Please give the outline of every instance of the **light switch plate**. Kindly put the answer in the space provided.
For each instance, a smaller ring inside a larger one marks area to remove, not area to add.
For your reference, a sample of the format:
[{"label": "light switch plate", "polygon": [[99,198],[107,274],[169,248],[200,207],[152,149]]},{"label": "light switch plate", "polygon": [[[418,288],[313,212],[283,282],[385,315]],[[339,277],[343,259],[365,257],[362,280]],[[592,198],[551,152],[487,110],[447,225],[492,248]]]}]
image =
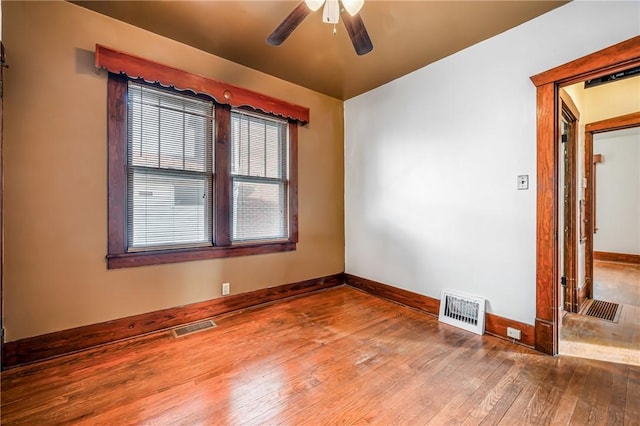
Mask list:
[{"label": "light switch plate", "polygon": [[527,190],[529,187],[529,176],[527,175],[518,175],[517,180],[517,189],[520,190]]}]

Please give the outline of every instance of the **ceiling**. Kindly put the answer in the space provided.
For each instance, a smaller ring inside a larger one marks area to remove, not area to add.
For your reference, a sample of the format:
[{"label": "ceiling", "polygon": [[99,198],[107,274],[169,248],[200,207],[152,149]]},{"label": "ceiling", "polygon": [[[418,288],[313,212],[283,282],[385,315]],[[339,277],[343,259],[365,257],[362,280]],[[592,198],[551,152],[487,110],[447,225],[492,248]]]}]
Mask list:
[{"label": "ceiling", "polygon": [[356,54],[341,22],[334,37],[332,25],[322,22],[322,9],[309,15],[280,47],[269,46],[264,40],[297,5],[299,1],[258,1],[234,0],[192,1],[188,0],[156,1],[119,1],[72,1],[76,4],[235,62],[339,99],[347,99],[374,88],[534,18],[568,2],[551,0],[489,1],[397,1],[367,0],[360,13],[374,46],[373,51],[360,57]]}]

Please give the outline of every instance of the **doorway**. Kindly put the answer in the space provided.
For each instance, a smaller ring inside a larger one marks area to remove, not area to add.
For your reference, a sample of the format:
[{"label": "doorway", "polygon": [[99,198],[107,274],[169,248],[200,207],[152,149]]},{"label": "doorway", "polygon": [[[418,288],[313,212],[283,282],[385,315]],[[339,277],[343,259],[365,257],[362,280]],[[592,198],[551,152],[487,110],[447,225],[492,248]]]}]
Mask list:
[{"label": "doorway", "polygon": [[537,89],[537,158],[536,273],[536,298],[535,347],[542,352],[554,355],[558,353],[558,334],[560,314],[562,310],[560,289],[558,230],[560,224],[558,202],[558,147],[559,133],[557,124],[559,115],[559,91],[561,87],[589,79],[593,79],[640,66],[640,35],[576,60],[531,77]]},{"label": "doorway", "polygon": [[[585,178],[589,183],[591,189],[585,192],[585,200],[586,204],[585,219],[589,229],[586,235],[586,256],[585,270],[589,277],[594,277],[594,258],[625,263],[637,263],[640,257],[638,237],[640,230],[623,228],[626,224],[637,225],[634,221],[638,216],[633,209],[637,210],[636,201],[630,197],[635,197],[636,177],[630,174],[638,171],[637,136],[640,125],[640,111],[587,124],[585,128]],[[609,213],[601,217],[599,223],[597,211],[610,206],[614,208],[618,208],[621,214]],[[597,170],[606,164],[604,171],[609,178],[598,185]],[[598,236],[599,224],[604,221],[607,225]],[[588,294],[593,295],[593,282],[589,282]],[[593,243],[597,236],[602,241],[598,247]],[[602,149],[595,149],[597,142],[607,151],[604,155]],[[610,153],[615,153],[613,158],[605,162]],[[632,205],[625,206],[619,204],[631,201]],[[630,239],[624,235],[631,231]],[[612,138],[620,139],[617,144]],[[603,189],[602,183],[608,184]],[[596,197],[601,193],[600,200]],[[603,200],[603,196],[609,198]]]},{"label": "doorway", "polygon": [[[640,319],[640,201],[640,111],[586,124],[583,137],[584,154],[582,160],[584,167],[584,209],[578,220],[565,221],[563,225],[577,229],[582,223],[580,243],[584,251],[584,284],[577,297],[581,309],[575,310],[565,304],[559,333],[559,354],[568,355],[628,364],[640,365],[640,330],[636,327]],[[616,107],[624,109],[624,99],[632,99],[626,107],[640,110],[640,76],[625,82],[618,82],[593,93],[582,89],[583,83],[572,86],[572,92],[583,99],[587,98],[582,107],[588,109],[583,116],[591,117],[615,113],[615,108],[602,108],[601,98],[620,99]],[[595,310],[599,311],[595,317],[584,314]],[[599,105],[596,111],[589,111],[589,105]]]}]

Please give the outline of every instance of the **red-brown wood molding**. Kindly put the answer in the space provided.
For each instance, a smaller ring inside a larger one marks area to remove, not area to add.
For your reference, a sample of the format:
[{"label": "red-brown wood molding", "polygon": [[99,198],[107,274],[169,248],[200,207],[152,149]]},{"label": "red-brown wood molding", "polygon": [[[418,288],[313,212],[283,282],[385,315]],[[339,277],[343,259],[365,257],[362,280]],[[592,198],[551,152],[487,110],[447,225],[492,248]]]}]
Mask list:
[{"label": "red-brown wood molding", "polygon": [[[631,113],[594,122],[585,125],[585,132],[594,133],[608,132],[610,131],[638,127],[640,120],[640,111]],[[595,155],[594,160],[595,162]]]},{"label": "red-brown wood molding", "polygon": [[595,260],[607,261],[627,263],[634,264],[640,264],[640,255],[635,254],[619,253],[610,252],[594,251],[593,256]]},{"label": "red-brown wood molding", "polygon": [[345,283],[348,285],[375,296],[417,309],[435,316],[439,315],[440,300],[436,299],[375,281],[345,273]]},{"label": "red-brown wood molding", "polygon": [[4,220],[3,181],[4,171],[3,168],[3,160],[4,156],[3,151],[3,98],[4,80],[3,76],[5,60],[5,52],[3,43],[0,40],[0,361],[4,356],[4,325],[3,327],[4,315],[3,288],[4,278]]},{"label": "red-brown wood molding", "polygon": [[561,82],[565,85],[569,85],[578,82],[603,76],[627,69],[633,66],[640,54],[640,36],[639,35],[614,45],[543,72],[531,77],[533,84],[538,87],[550,84]]},{"label": "red-brown wood molding", "polygon": [[6,343],[4,347],[3,369],[17,366],[71,353],[148,333],[160,331],[218,315],[278,300],[344,284],[344,275],[340,273],[334,275],[228,296],[206,301],[128,317],[51,333]]},{"label": "red-brown wood molding", "polygon": [[[348,285],[373,295],[407,306],[411,307],[435,316],[439,315],[440,300],[371,280],[349,274],[345,274],[345,283]],[[499,316],[491,313],[486,313],[485,320],[485,332],[494,336],[504,338],[511,340],[507,335],[507,327],[510,327],[521,330],[521,339],[518,343],[531,347],[535,346],[534,326]]]},{"label": "red-brown wood molding", "polygon": [[309,122],[309,109],[305,107],[294,104],[229,84],[161,64],[100,45],[96,45],[95,58],[95,64],[97,68],[103,68],[114,74],[125,74],[131,78],[140,78],[146,81],[176,88],[178,90],[190,90],[198,94],[203,94],[213,97],[218,103],[238,107],[246,106],[289,119],[305,124]]}]

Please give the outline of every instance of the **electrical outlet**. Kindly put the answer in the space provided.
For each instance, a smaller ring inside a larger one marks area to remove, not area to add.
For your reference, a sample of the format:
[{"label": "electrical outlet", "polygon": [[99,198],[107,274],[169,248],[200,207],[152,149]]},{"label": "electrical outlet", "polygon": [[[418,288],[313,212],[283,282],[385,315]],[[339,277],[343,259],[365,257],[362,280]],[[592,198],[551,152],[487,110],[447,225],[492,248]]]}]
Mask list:
[{"label": "electrical outlet", "polygon": [[230,283],[223,283],[222,286],[222,294],[223,296],[231,294],[230,293]]},{"label": "electrical outlet", "polygon": [[507,327],[507,336],[514,339],[519,340],[521,339],[521,330],[516,329],[509,327]]}]

